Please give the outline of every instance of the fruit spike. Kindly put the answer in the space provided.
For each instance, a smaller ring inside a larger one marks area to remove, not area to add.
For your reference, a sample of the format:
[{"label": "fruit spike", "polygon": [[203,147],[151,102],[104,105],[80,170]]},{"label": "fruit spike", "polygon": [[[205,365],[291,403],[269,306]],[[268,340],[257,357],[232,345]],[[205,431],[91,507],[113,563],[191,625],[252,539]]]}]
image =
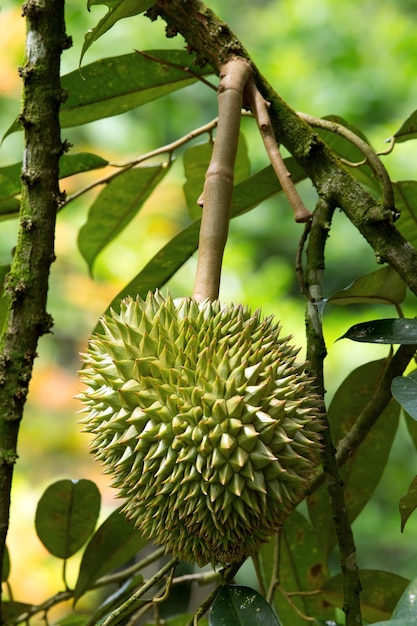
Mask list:
[{"label": "fruit spike", "polygon": [[210,563],[229,564],[254,554],[280,526],[297,502],[309,478],[319,463],[321,422],[318,399],[313,382],[295,360],[298,350],[289,344],[289,338],[279,338],[280,328],[273,320],[239,305],[224,306],[219,301],[198,303],[192,298],[173,300],[158,293],[148,293],[146,300],[128,298],[122,301],[120,315],[113,311],[102,319],[103,333],[92,336],[80,377],[87,387],[80,395],[87,416],[82,420],[86,430],[94,435],[91,445],[94,455],[104,464],[106,473],[111,475],[119,496],[125,499],[124,510],[141,532],[183,560],[203,565]]}]

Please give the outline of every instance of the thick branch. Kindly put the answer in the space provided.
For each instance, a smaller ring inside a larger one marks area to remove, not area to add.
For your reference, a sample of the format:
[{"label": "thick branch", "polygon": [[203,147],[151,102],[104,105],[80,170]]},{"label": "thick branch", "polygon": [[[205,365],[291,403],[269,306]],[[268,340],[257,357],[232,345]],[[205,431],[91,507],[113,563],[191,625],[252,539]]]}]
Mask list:
[{"label": "thick branch", "polygon": [[58,184],[59,176],[58,167],[63,148],[60,138],[59,109],[63,96],[60,84],[60,57],[62,50],[71,44],[65,34],[64,13],[64,0],[28,0],[23,6],[23,14],[27,21],[26,62],[20,72],[23,79],[23,106],[20,120],[25,132],[25,148],[22,173],[22,199],[18,240],[14,258],[6,289],[8,310],[0,345],[0,560],[2,561],[8,526],[11,482],[14,464],[17,458],[17,437],[39,337],[50,330],[52,321],[46,312],[46,304],[50,263],[54,260],[54,236],[56,211],[61,200]]},{"label": "thick branch", "polygon": [[237,150],[243,97],[243,92],[251,71],[249,63],[245,59],[237,58],[231,60],[222,67],[218,92],[218,103],[219,111],[216,137],[210,162],[206,175],[203,196],[203,210],[199,241],[198,262],[193,297],[199,301],[218,299],[223,252],[227,239],[233,190],[234,168]]},{"label": "thick branch", "polygon": [[[277,142],[283,144],[304,168],[316,187],[319,195],[327,199],[332,205],[340,207],[373,248],[378,262],[387,262],[396,270],[413,292],[417,295],[417,252],[409,242],[401,235],[392,222],[391,210],[385,209],[370,196],[342,165],[333,153],[305,122],[278,95],[257,69],[253,66],[254,79],[262,95],[271,104],[269,112]],[[159,15],[166,21],[170,35],[179,31],[185,38],[190,48],[196,50],[201,61],[207,60],[216,70],[232,56],[240,56],[250,61],[248,54],[237,38],[227,25],[220,21],[200,0],[158,0],[149,13],[154,19]]]}]

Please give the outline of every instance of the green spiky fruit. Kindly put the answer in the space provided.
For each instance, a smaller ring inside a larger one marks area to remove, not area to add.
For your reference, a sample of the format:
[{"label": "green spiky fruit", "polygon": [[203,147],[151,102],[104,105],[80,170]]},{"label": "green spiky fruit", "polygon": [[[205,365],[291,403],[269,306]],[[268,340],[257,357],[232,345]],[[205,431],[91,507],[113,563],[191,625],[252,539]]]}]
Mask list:
[{"label": "green spiky fruit", "polygon": [[203,565],[207,563],[232,563],[254,553],[282,523],[297,501],[319,460],[321,426],[317,398],[310,378],[304,373],[303,366],[295,363],[297,351],[286,338],[279,338],[280,327],[274,321],[239,305],[223,306],[217,301],[198,303],[190,297],[176,301],[151,292],[145,300],[128,298],[121,303],[121,314],[113,312],[102,319],[103,332],[92,337],[81,376],[87,387],[80,397],[88,414],[82,421],[93,435],[92,446],[95,456],[102,462],[125,501],[124,510],[142,532],[182,559]]}]

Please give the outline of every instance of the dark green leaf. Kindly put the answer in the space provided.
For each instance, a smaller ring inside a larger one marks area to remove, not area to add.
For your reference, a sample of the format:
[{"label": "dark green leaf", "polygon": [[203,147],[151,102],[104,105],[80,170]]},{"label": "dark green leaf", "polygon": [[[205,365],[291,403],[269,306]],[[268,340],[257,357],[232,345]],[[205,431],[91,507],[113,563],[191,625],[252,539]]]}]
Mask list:
[{"label": "dark green leaf", "polygon": [[[201,217],[201,207],[196,203],[203,190],[206,172],[211,158],[213,143],[210,141],[191,147],[185,151],[183,158],[186,181],[184,185],[184,192],[190,216],[194,219]],[[235,186],[250,176],[250,164],[245,136],[241,132],[239,140],[234,172],[234,184]]]},{"label": "dark green leaf", "polygon": [[209,626],[281,626],[271,607],[261,595],[256,591],[248,587],[233,585],[225,585],[216,597],[211,609],[209,616]]},{"label": "dark green leaf", "polygon": [[[194,83],[197,79],[183,68],[190,68],[194,74],[203,75],[211,73],[211,68],[203,68],[193,65],[193,57],[182,50],[153,50],[148,53],[162,61],[158,62],[138,53],[132,53],[116,57],[102,59],[86,66],[82,70],[82,74],[77,70],[62,78],[62,86],[70,93],[68,98],[61,108],[61,127],[69,127],[120,114]],[[171,65],[164,65],[165,60]]]},{"label": "dark green leaf", "polygon": [[35,522],[36,530],[39,538],[50,553],[62,559],[66,559],[72,556],[78,549],[82,547],[93,531],[97,520],[100,508],[100,494],[98,488],[92,481],[84,479],[78,480],[71,480],[65,479],[56,482],[49,486],[41,497],[37,507]]},{"label": "dark green leaf", "polygon": [[[383,571],[373,570],[360,570],[359,574],[363,589],[361,593],[361,601],[362,615],[365,620],[372,622],[379,620],[389,619],[399,599],[403,593],[409,581],[402,577],[395,574]],[[344,600],[342,586],[342,575],[338,574],[325,583],[323,590],[323,597],[334,606],[342,608]]]},{"label": "dark green leaf", "polygon": [[3,622],[7,625],[9,624],[13,624],[18,617],[24,614],[32,608],[33,608],[31,604],[21,602],[9,601],[3,601],[1,605]]},{"label": "dark green leaf", "polygon": [[169,170],[169,164],[160,164],[153,166],[146,166],[129,169],[118,176],[110,180],[95,200],[90,209],[87,222],[82,227],[79,232],[78,241],[79,250],[86,261],[91,273],[97,255],[122,231],[138,212],[153,191]]},{"label": "dark green leaf", "polygon": [[411,375],[396,377],[392,383],[391,390],[394,397],[401,405],[406,412],[417,421],[417,369],[410,374]]},{"label": "dark green leaf", "polygon": [[[106,311],[111,308],[118,310],[121,300],[129,295],[135,298],[138,293],[141,297],[145,297],[148,291],[162,287],[191,256],[197,250],[200,224],[200,220],[196,220],[179,233],[158,252],[149,262],[142,271],[133,278],[131,282],[122,289],[112,301]],[[233,195],[231,216],[235,217],[252,209],[265,200],[282,191],[271,166],[268,166],[236,186]],[[294,182],[298,182],[306,177],[304,171],[291,157],[285,160],[287,168],[291,173]]]},{"label": "dark green leaf", "polygon": [[362,342],[384,344],[405,344],[410,345],[417,344],[417,319],[413,318],[402,318],[398,319],[388,319],[372,320],[368,322],[360,323],[353,326],[339,339],[347,338],[358,342]]},{"label": "dark green leaf", "polygon": [[[341,475],[345,488],[345,499],[350,521],[354,520],[360,513],[373,494],[388,460],[391,447],[397,428],[400,409],[398,404],[392,400],[381,415],[364,440],[341,469]],[[386,366],[385,359],[365,364],[351,372],[337,390],[328,410],[328,417],[335,446],[350,430],[366,405],[373,397],[381,376]],[[336,540],[333,521],[328,501],[327,488],[323,485],[308,498],[308,507],[311,520],[326,554],[335,546]]]},{"label": "dark green leaf", "polygon": [[[358,163],[363,161],[365,157],[358,147],[357,147],[346,138],[336,133],[323,129],[317,128],[316,131],[333,151],[339,156],[352,163]],[[381,191],[380,183],[372,169],[368,164],[355,167],[349,167],[349,171],[357,180],[378,192]],[[367,143],[369,143],[365,135],[357,128],[339,116],[335,115],[328,115],[323,118],[340,124],[353,132]]]},{"label": "dark green leaf", "polygon": [[21,182],[20,178],[22,169],[22,163],[16,163],[14,164],[0,168],[0,198],[3,200],[13,197],[20,193],[21,189]]},{"label": "dark green leaf", "polygon": [[406,523],[411,515],[417,507],[417,475],[411,483],[408,491],[406,495],[401,498],[399,502],[399,507],[401,519],[401,532],[403,532]]},{"label": "dark green leaf", "polygon": [[102,168],[108,165],[108,160],[92,153],[82,152],[80,153],[63,155],[60,160],[60,168],[59,175],[61,179],[80,173]]},{"label": "dark green leaf", "polygon": [[395,608],[391,617],[392,620],[408,620],[417,622],[417,606],[416,602],[417,592],[417,577],[411,581],[398,602],[397,606]]},{"label": "dark green leaf", "polygon": [[350,286],[335,293],[328,299],[329,303],[337,305],[345,305],[363,303],[378,303],[398,305],[403,301],[406,293],[406,284],[395,271],[389,265],[363,276],[355,280]]},{"label": "dark green leaf", "polygon": [[[314,591],[320,588],[329,577],[329,573],[327,565],[327,557],[319,543],[317,535],[308,520],[298,511],[294,511],[287,519],[281,532],[280,539],[276,536],[261,548],[258,559],[264,589],[269,589],[272,581],[276,579],[277,560],[277,541],[279,541],[279,577],[283,590],[289,592],[303,592]],[[292,603],[302,614],[329,619],[335,619],[334,609],[324,602],[321,597],[303,595],[298,597],[295,595],[292,599]],[[282,622],[294,626],[305,626],[305,622],[281,593],[276,593],[274,601],[275,608]]]},{"label": "dark green leaf", "polygon": [[112,570],[126,564],[132,558],[148,543],[130,521],[117,509],[107,518],[91,538],[83,554],[74,595],[75,602],[92,586],[97,579]]},{"label": "dark green leaf", "polygon": [[109,9],[107,13],[94,28],[89,30],[86,34],[84,43],[81,54],[80,63],[84,55],[93,42],[95,41],[111,28],[116,22],[122,19],[139,14],[147,10],[155,4],[156,0],[88,0],[87,7],[89,11],[92,5],[106,5]]},{"label": "dark green leaf", "polygon": [[89,622],[91,616],[87,615],[79,614],[75,613],[71,613],[56,621],[54,623],[55,626],[83,626]]},{"label": "dark green leaf", "polygon": [[10,198],[2,201],[0,198],[0,221],[11,219],[18,217],[20,209],[20,201],[14,198]]},{"label": "dark green leaf", "polygon": [[401,212],[401,217],[396,223],[397,228],[408,241],[415,247],[417,247],[417,181],[400,181],[393,184],[395,199],[395,205],[397,210]]},{"label": "dark green leaf", "polygon": [[7,546],[5,546],[5,548],[2,567],[2,571],[1,582],[4,582],[8,580],[10,573],[10,559],[9,552]]},{"label": "dark green leaf", "polygon": [[407,141],[411,139],[417,138],[417,111],[414,111],[405,121],[399,129],[395,133],[393,136],[397,143],[403,142]]}]

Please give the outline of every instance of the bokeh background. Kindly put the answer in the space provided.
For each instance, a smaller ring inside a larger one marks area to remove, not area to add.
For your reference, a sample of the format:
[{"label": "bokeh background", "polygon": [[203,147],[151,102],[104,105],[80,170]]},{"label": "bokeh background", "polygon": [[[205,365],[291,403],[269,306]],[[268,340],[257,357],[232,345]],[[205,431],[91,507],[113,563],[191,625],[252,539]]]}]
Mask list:
[{"label": "bokeh background", "polygon": [[[54,332],[41,340],[19,445],[19,461],[16,467],[9,545],[12,556],[12,584],[17,600],[39,602],[60,587],[60,564],[50,558],[34,534],[33,523],[38,498],[49,483],[61,478],[90,478],[98,482],[103,498],[103,516],[116,506],[113,493],[88,454],[88,439],[78,423],[79,357],[98,318],[116,294],[174,234],[190,221],[181,189],[184,181],[181,158],[127,229],[98,257],[92,278],[77,248],[77,235],[96,191],[90,192],[64,209],[58,219],[56,240],[57,260],[52,269],[49,309],[55,321]],[[416,0],[315,0],[210,0],[209,6],[231,25],[269,81],[293,108],[317,116],[337,114],[358,126],[370,139],[377,151],[385,148],[385,142],[417,107],[417,79],[415,23],[417,12]],[[242,302],[281,319],[285,334],[291,333],[304,354],[304,303],[295,277],[294,258],[303,227],[294,223],[287,202],[276,197],[232,223],[225,257],[221,296],[226,301]],[[175,139],[216,117],[215,93],[197,84],[187,89],[123,115],[62,132],[78,151],[91,151],[119,164]],[[360,567],[387,569],[411,578],[417,576],[417,516],[412,517],[401,535],[398,501],[417,472],[417,456],[402,422],[386,471],[366,513],[354,523]],[[327,307],[324,314],[324,330],[329,352],[326,365],[328,400],[352,367],[386,355],[387,348],[336,340],[355,322],[396,314],[388,307]],[[0,135],[4,134],[18,113],[21,87],[16,67],[23,63],[25,30],[20,1],[0,0]],[[372,250],[341,213],[337,213],[328,246],[325,288],[327,296],[377,267]],[[164,24],[139,16],[121,21],[86,53],[84,64],[106,56],[128,53],[135,49],[183,48],[182,38],[165,39]],[[84,1],[67,0],[67,31],[73,37],[74,47],[63,54],[63,74],[77,69],[85,32],[105,13],[105,6],[93,6],[89,14]],[[416,178],[416,145],[412,141],[399,146],[384,160],[394,180]],[[253,172],[267,165],[267,160],[251,119],[242,122],[249,146]],[[10,262],[18,223],[12,220],[0,223],[0,266]],[[23,137],[17,133],[6,138],[0,148],[0,167],[21,161]],[[174,296],[191,294],[195,261],[193,257],[170,282],[169,287]],[[89,173],[62,182],[68,194],[93,181],[99,175]],[[310,182],[299,186],[306,204],[314,208],[315,194]],[[410,297],[403,308],[408,316],[416,315]],[[69,582],[77,569],[69,567]]]}]

